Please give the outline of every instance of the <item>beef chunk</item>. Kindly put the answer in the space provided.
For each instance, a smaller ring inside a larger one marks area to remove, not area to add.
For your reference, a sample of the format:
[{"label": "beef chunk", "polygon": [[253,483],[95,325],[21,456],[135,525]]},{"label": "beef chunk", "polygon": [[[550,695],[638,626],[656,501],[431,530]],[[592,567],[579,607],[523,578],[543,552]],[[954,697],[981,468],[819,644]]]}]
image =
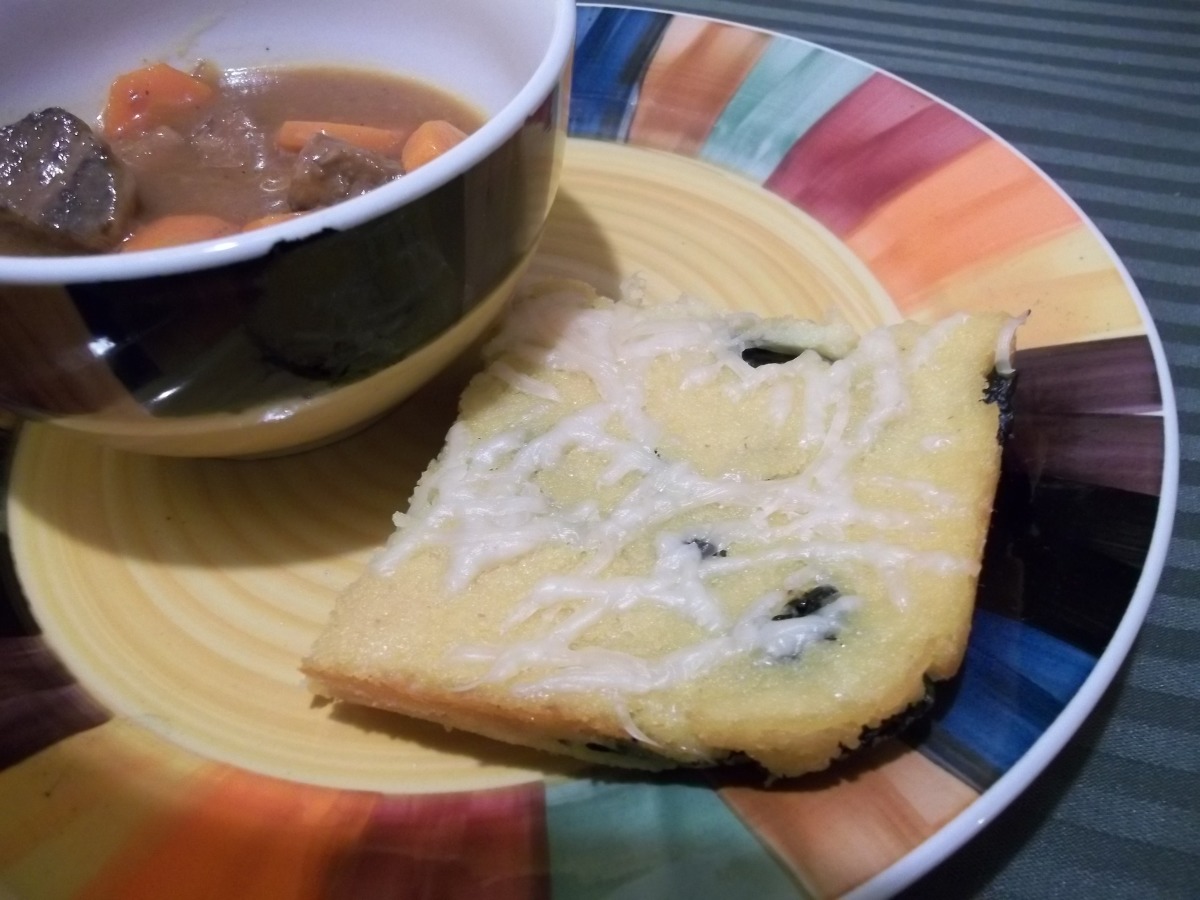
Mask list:
[{"label": "beef chunk", "polygon": [[127,231],[127,224],[136,204],[133,177],[104,140],[93,133],[87,124],[61,108],[49,108],[0,129],[0,253],[71,253],[104,251],[116,245]]},{"label": "beef chunk", "polygon": [[403,169],[399,162],[370,151],[358,148],[342,140],[323,134],[316,134],[301,150],[295,165],[288,193],[288,200],[292,210],[301,211],[327,206],[362,194],[403,174]]}]

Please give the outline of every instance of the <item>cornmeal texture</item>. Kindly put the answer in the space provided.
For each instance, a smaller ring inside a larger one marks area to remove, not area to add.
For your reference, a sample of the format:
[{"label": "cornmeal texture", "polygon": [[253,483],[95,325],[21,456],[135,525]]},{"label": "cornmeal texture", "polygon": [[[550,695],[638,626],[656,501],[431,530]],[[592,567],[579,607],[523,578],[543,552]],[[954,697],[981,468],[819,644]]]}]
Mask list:
[{"label": "cornmeal texture", "polygon": [[984,401],[985,388],[1014,326],[1005,315],[958,315],[930,324],[904,323],[857,336],[843,326],[715,312],[690,299],[660,306],[602,298],[582,284],[550,282],[520,299],[487,351],[488,365],[463,392],[457,421],[369,570],[338,599],[331,619],[302,666],[315,692],[598,763],[648,768],[753,760],[777,777],[819,770],[926,696],[926,682],[953,676],[964,654],[999,467],[997,406]]}]

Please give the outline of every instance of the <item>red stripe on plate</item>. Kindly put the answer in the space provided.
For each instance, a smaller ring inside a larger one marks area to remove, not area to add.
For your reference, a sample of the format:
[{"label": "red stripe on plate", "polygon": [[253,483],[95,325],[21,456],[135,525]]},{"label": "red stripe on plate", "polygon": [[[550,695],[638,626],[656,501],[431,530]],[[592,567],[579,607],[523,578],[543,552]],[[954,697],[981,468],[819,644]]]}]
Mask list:
[{"label": "red stripe on plate", "polygon": [[319,787],[258,775],[221,764],[205,768],[187,792],[136,832],[92,882],[79,900],[205,900],[216,897],[236,897],[240,900],[405,900],[416,897],[545,900],[549,893],[544,797],[540,783],[479,792],[401,796]]},{"label": "red stripe on plate", "polygon": [[808,212],[839,236],[844,236],[887,200],[987,138],[986,134],[965,118],[931,98],[887,76],[875,74],[850,93],[794,144],[765,184],[767,188]]},{"label": "red stripe on plate", "polygon": [[420,897],[471,900],[484,897],[502,900],[543,900],[549,896],[548,861],[544,797],[541,783],[478,792],[382,797],[376,805],[359,840],[342,854],[330,871],[323,897],[329,900],[354,900],[365,897],[394,900]]}]

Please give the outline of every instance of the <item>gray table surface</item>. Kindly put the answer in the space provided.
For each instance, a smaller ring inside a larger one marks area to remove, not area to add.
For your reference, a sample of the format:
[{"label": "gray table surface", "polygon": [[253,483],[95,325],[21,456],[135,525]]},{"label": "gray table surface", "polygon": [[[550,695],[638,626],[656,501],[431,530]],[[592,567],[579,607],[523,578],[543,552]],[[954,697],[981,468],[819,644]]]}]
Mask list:
[{"label": "gray table surface", "polygon": [[1148,304],[1169,359],[1180,414],[1181,470],[1177,517],[1167,563],[1146,623],[1121,673],[1075,738],[1020,798],[960,851],[904,893],[906,898],[945,897],[1200,897],[1200,150],[1200,1],[1104,2],[1097,0],[850,0],[843,2],[808,0],[666,0],[632,5],[708,15],[790,34],[848,53],[917,84],[989,126],[1031,158],[1078,202],[1121,256]]}]

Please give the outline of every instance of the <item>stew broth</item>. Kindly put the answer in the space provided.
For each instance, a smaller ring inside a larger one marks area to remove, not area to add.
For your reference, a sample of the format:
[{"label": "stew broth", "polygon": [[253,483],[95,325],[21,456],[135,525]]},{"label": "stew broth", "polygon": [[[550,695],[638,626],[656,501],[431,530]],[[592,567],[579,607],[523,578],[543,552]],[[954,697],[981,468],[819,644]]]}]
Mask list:
[{"label": "stew broth", "polygon": [[385,74],[340,68],[251,68],[206,74],[217,89],[214,99],[199,109],[187,110],[168,124],[141,134],[109,137],[113,148],[131,169],[138,187],[139,203],[134,225],[169,214],[204,213],[241,223],[290,209],[286,195],[297,154],[279,149],[274,138],[283,122],[294,120],[324,121],[380,127],[410,133],[427,120],[446,120],[468,134],[479,126],[483,117],[473,108],[448,93],[417,81]]},{"label": "stew broth", "polygon": [[221,70],[207,63],[189,74],[159,62],[116,77],[96,130],[68,111],[51,107],[0,129],[0,253],[36,254],[148,249],[221,236],[276,221],[362,194],[429,161],[479,127],[484,117],[469,104],[429,84],[387,73],[336,67],[288,67]]}]

